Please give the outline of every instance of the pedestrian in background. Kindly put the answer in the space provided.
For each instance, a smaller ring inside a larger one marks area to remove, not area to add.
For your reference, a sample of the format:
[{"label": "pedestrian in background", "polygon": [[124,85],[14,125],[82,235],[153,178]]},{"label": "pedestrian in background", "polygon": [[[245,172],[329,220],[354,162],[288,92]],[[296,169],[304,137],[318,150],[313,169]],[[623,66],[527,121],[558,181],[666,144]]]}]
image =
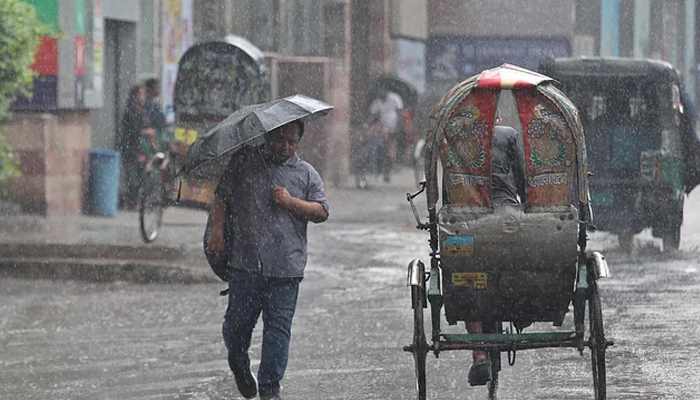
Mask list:
[{"label": "pedestrian in background", "polygon": [[171,140],[167,127],[166,118],[159,100],[161,91],[161,85],[159,80],[153,78],[145,80],[144,84],[146,90],[146,112],[150,127],[155,130],[155,135],[151,136],[142,136],[140,141],[139,148],[139,153],[145,155],[146,161],[152,157],[157,152],[168,152]]},{"label": "pedestrian in background", "polygon": [[142,180],[145,167],[145,157],[140,149],[144,140],[150,142],[155,136],[155,130],[151,128],[147,113],[146,96],[146,88],[141,85],[134,85],[130,90],[122,119],[121,129],[117,141],[117,147],[121,153],[121,157],[124,187],[122,199],[123,206],[129,209],[138,209],[138,190]]},{"label": "pedestrian in background", "polygon": [[144,85],[146,88],[146,99],[147,115],[152,127],[157,130],[166,128],[166,117],[162,110],[162,106],[160,102],[161,88],[160,80],[153,78],[145,80]]},{"label": "pedestrian in background", "polygon": [[390,174],[396,154],[398,139],[398,135],[402,135],[402,119],[403,101],[399,95],[384,88],[380,88],[378,97],[373,100],[370,106],[369,112],[370,116],[370,126],[378,122],[382,125],[382,131],[380,145],[379,168],[383,174],[385,182],[390,182]]},{"label": "pedestrian in background", "polygon": [[[280,399],[280,384],[285,372],[288,358],[292,320],[295,312],[299,287],[307,260],[307,226],[309,221],[319,223],[327,220],[329,208],[320,176],[314,168],[296,155],[299,141],[303,134],[303,125],[299,120],[268,132],[263,156],[255,148],[247,147],[232,156],[217,188],[211,216],[211,233],[207,241],[207,252],[217,257],[225,247],[228,260],[229,299],[223,325],[223,335],[228,354],[228,362],[239,391],[246,398],[254,398],[259,390],[261,400]],[[263,323],[263,338],[257,385],[250,369],[249,349],[253,330],[261,312]],[[224,243],[226,224],[232,224],[230,242]]]}]

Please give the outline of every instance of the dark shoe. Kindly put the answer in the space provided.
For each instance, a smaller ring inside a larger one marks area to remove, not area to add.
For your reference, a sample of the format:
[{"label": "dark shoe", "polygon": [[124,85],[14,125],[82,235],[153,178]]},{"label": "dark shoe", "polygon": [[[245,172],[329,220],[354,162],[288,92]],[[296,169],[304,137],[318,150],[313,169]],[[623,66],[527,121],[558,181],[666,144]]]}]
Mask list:
[{"label": "dark shoe", "polygon": [[282,400],[282,398],[278,392],[273,392],[275,393],[261,393],[260,396],[260,400]]},{"label": "dark shoe", "polygon": [[249,399],[256,397],[257,393],[257,383],[250,370],[250,368],[246,368],[242,371],[233,371],[235,381],[238,389],[240,393],[244,398]]},{"label": "dark shoe", "polygon": [[473,363],[468,374],[468,382],[470,386],[475,386],[486,385],[490,381],[491,377],[491,362],[488,360],[483,360]]}]

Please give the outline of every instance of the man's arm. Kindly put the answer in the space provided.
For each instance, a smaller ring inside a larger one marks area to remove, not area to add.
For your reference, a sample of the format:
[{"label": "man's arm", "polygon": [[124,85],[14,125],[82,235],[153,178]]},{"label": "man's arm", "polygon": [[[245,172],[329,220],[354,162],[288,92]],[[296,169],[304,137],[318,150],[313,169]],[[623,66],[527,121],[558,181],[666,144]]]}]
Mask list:
[{"label": "man's arm", "polygon": [[227,209],[226,202],[220,194],[216,194],[212,205],[211,216],[211,233],[207,241],[207,253],[218,255],[223,250],[224,244],[224,237],[225,221]]},{"label": "man's arm", "polygon": [[511,149],[512,161],[512,165],[516,187],[516,188],[522,204],[526,202],[526,176],[524,154],[524,147],[522,138],[518,132],[516,131],[512,138],[513,138]]},{"label": "man's arm", "polygon": [[316,223],[320,223],[326,221],[328,217],[328,213],[320,203],[313,201],[308,201],[291,196],[287,190],[283,187],[275,186],[273,190],[273,197],[279,205],[297,217],[303,219]]}]

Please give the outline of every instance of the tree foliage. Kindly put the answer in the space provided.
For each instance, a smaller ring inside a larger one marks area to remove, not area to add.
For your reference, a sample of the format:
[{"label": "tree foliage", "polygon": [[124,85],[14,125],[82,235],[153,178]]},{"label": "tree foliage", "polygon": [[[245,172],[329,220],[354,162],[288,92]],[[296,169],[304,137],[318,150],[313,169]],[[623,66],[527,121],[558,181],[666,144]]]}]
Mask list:
[{"label": "tree foliage", "polygon": [[34,61],[36,52],[40,37],[46,33],[46,27],[37,19],[34,8],[20,0],[0,0],[0,124],[6,123],[10,116],[10,106],[18,94],[29,95],[35,73],[30,68]]},{"label": "tree foliage", "polygon": [[[29,95],[35,74],[30,68],[34,61],[38,44],[41,36],[47,34],[47,28],[37,18],[33,7],[19,0],[0,0],[0,132],[2,127],[10,118],[10,106],[18,94]],[[19,176],[18,163],[18,158],[4,136],[0,136],[0,185],[10,178]]]}]

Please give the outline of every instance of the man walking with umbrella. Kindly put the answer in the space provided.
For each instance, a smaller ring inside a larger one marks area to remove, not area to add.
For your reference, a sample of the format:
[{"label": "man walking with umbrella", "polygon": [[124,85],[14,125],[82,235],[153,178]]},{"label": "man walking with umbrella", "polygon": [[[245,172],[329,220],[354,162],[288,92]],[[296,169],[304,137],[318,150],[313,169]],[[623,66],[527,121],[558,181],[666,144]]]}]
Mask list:
[{"label": "man walking with umbrella", "polygon": [[[302,120],[294,120],[265,134],[265,146],[260,148],[245,146],[232,156],[217,188],[211,216],[212,231],[207,243],[207,253],[219,255],[224,249],[228,260],[229,300],[223,326],[223,334],[228,354],[228,362],[239,390],[245,398],[254,398],[259,390],[261,399],[279,399],[280,385],[287,363],[292,321],[296,306],[298,291],[307,259],[307,226],[309,221],[319,223],[327,220],[329,207],[324,192],[322,180],[315,169],[296,155],[298,144],[303,134],[304,126]],[[262,351],[257,385],[251,372],[248,352],[254,327],[261,312],[263,321]],[[229,224],[230,240],[224,244],[225,224]]]}]

